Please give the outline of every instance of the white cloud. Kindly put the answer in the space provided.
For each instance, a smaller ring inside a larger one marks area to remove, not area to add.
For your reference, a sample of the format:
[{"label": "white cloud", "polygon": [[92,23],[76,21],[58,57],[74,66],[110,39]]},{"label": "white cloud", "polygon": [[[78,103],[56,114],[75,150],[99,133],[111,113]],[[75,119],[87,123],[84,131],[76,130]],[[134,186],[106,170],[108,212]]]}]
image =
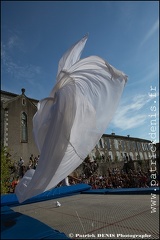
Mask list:
[{"label": "white cloud", "polygon": [[159,20],[157,20],[153,25],[149,31],[147,33],[142,41],[140,45],[141,46],[150,38],[151,38],[154,33],[159,29]]},{"label": "white cloud", "polygon": [[156,63],[153,64],[147,67],[149,68],[145,70],[147,71],[144,73],[145,74],[141,76],[138,71],[137,74],[134,76],[132,76],[133,80],[131,79],[132,80],[128,82],[127,85],[127,86],[131,87],[132,85],[132,87],[138,84],[139,86],[139,84],[148,82],[152,83],[154,79],[159,78],[159,71],[158,67]]},{"label": "white cloud", "polygon": [[151,98],[150,98],[146,95],[138,95],[134,97],[133,98],[129,104],[127,99],[121,104],[117,110],[114,118],[112,122],[113,126],[123,130],[126,130],[139,127],[140,126],[146,122],[147,118],[147,114],[145,113],[145,109],[146,105],[150,100],[151,102]]},{"label": "white cloud", "polygon": [[11,37],[10,37],[8,41],[7,45],[9,48],[13,48],[13,47],[17,46],[19,41],[17,36],[16,35]]},{"label": "white cloud", "polygon": [[10,74],[12,79],[14,78],[14,79],[18,80],[27,81],[31,83],[32,83],[34,79],[42,74],[42,71],[40,67],[35,65],[28,64],[25,65],[19,64],[15,61],[13,59],[10,54],[10,48],[13,48],[17,43],[17,38],[13,38],[15,37],[11,38],[10,38],[6,45],[2,43],[1,44],[1,56],[2,68],[2,72],[6,72]]}]

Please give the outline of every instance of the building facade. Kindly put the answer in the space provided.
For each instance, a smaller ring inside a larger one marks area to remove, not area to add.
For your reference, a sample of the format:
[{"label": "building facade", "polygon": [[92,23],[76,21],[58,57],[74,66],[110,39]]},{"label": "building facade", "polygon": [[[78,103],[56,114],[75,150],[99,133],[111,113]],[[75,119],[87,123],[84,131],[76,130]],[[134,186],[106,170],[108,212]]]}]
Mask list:
[{"label": "building facade", "polygon": [[115,135],[115,133],[111,133],[113,134],[103,134],[103,135],[96,146],[93,150],[90,157],[94,158],[98,155],[97,154],[101,157],[106,161],[108,161],[107,160],[112,162],[119,161],[124,161],[125,159],[140,160],[146,160],[150,159],[152,154],[150,145],[151,143],[149,140],[136,138],[128,136],[123,136]]},{"label": "building facade", "polygon": [[146,170],[150,168],[150,162],[153,154],[151,150],[151,141],[144,139],[137,138],[128,136],[121,136],[117,135],[114,133],[110,134],[104,134],[101,138],[98,143],[89,155],[89,156],[91,160],[92,161],[96,160],[98,162],[99,166],[99,173],[105,175],[106,173],[106,169],[110,168],[114,168],[118,167],[119,169],[123,168],[125,164],[128,164],[129,168],[132,169],[136,170],[141,168],[142,169]]},{"label": "building facade", "polygon": [[25,89],[21,89],[22,93],[19,95],[3,91],[1,91],[1,145],[7,147],[7,149],[11,155],[13,160],[18,161],[22,157],[26,164],[28,161],[31,154],[37,156],[39,153],[37,148],[34,142],[32,131],[33,127],[32,122],[33,117],[37,110],[37,106],[38,100],[28,98],[25,94]]},{"label": "building facade", "polygon": [[[26,164],[27,164],[31,155],[32,154],[38,157],[39,153],[34,141],[32,130],[33,129],[32,120],[37,110],[37,106],[38,100],[29,98],[25,94],[25,89],[21,89],[21,94],[19,95],[11,93],[5,91],[1,91],[1,145],[7,147],[14,160],[18,160],[22,156]],[[131,136],[120,136],[113,133],[111,134],[104,134],[101,138],[98,143],[89,155],[91,161],[97,160],[99,163],[100,171],[109,166],[110,167],[117,166],[122,167],[125,161],[131,161],[135,163],[146,163],[146,167],[149,166],[149,161],[152,155],[151,148],[151,143],[149,140],[130,137]]]}]

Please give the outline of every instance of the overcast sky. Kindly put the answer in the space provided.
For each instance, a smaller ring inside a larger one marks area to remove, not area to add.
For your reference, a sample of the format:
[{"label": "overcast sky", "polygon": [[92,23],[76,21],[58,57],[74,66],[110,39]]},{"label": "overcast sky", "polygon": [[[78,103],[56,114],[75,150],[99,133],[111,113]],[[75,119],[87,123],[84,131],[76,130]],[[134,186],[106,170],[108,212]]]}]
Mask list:
[{"label": "overcast sky", "polygon": [[123,93],[119,106],[111,122],[106,131],[109,134],[114,132],[118,135],[137,137],[147,139],[153,141],[159,141],[158,129],[159,125],[159,115],[158,104],[159,94],[158,90],[159,78],[159,11],[159,3],[156,1],[105,1],[73,1],[69,2],[65,1],[3,1],[1,4],[1,66],[1,89],[5,91],[21,94],[21,88],[26,88],[26,96],[40,100],[48,96],[55,84],[58,64],[61,57],[68,48],[83,37],[87,32],[89,36],[81,58],[93,55],[98,55],[115,67],[128,75],[128,81]]}]

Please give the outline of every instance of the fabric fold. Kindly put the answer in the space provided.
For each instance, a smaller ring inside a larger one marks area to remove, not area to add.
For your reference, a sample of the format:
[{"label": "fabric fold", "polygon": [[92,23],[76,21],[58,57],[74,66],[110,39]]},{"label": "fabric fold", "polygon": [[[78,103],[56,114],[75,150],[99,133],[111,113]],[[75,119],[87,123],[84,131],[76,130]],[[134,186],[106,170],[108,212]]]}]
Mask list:
[{"label": "fabric fold", "polygon": [[105,131],[116,110],[128,77],[121,71],[120,71],[98,56],[92,56],[82,59],[80,57],[88,37],[85,36],[65,53],[60,60],[57,75],[57,81],[48,98],[43,99],[39,102],[37,112],[33,119],[33,132],[36,144],[40,152],[40,158],[36,170],[29,170],[20,181],[16,188],[15,192],[19,201],[22,202],[36,195],[53,188],[77,168],[87,156],[98,142],[102,135]]}]

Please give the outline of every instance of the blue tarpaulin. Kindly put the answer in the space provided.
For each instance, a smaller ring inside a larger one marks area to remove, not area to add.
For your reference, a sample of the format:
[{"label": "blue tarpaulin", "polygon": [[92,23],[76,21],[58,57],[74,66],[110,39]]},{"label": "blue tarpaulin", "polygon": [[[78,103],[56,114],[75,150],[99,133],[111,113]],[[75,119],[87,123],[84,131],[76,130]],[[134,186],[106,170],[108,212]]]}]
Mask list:
[{"label": "blue tarpaulin", "polygon": [[[17,198],[15,194],[7,194],[1,196],[1,239],[69,239],[65,234],[53,229],[39,221],[35,219],[17,212],[14,212],[11,208],[10,210],[9,206],[15,206],[20,205]],[[75,184],[77,185],[65,186],[64,186],[47,191],[41,194],[31,198],[24,202],[23,203],[23,204],[27,204],[46,200],[63,197],[66,196],[75,194],[80,193],[83,191],[88,190],[92,187],[86,184]]]},{"label": "blue tarpaulin", "polygon": [[[20,204],[27,204],[42,201],[51,199],[58,198],[66,196],[76,194],[76,193],[80,193],[83,191],[88,190],[92,187],[86,184],[75,184],[77,185],[65,186],[64,186],[52,189],[52,190],[44,192],[44,193],[38,195],[27,200]],[[18,199],[17,199],[16,195],[12,193],[13,194],[9,194],[3,195],[1,197],[1,206],[14,206],[19,205]]]},{"label": "blue tarpaulin", "polygon": [[159,192],[159,187],[151,187],[147,188],[121,188],[109,189],[103,188],[105,189],[91,189],[81,192],[84,194],[132,194],[130,195],[135,194],[148,194],[153,193],[158,194]]},{"label": "blue tarpaulin", "polygon": [[1,239],[69,239],[65,234],[53,229],[45,224],[31,217],[22,214],[17,212],[15,212],[5,205],[4,207],[1,207]]},{"label": "blue tarpaulin", "polygon": [[[39,221],[35,219],[14,211],[7,206],[14,206],[19,205],[18,200],[15,194],[8,194],[1,196],[1,239],[69,239],[65,234],[53,229]],[[53,189],[45,192],[26,201],[22,204],[26,204],[62,197],[79,193],[88,194],[142,194],[159,193],[159,187],[141,188],[129,188],[107,189],[91,189],[91,186],[86,184],[75,184],[77,185],[66,186]]]}]

